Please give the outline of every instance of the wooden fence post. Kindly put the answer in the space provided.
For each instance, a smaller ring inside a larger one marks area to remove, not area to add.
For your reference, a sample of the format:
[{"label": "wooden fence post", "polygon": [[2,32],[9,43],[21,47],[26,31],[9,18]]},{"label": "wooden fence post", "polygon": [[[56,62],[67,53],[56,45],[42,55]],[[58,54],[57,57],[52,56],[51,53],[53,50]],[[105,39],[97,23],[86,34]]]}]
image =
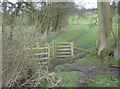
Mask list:
[{"label": "wooden fence post", "polygon": [[50,46],[48,44],[48,57],[50,61]]}]

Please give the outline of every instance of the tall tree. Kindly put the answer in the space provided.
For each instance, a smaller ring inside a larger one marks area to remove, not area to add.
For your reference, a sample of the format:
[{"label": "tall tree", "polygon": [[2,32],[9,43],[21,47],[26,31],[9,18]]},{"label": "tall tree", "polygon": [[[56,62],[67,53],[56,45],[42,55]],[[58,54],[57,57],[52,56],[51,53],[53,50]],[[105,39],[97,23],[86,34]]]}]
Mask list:
[{"label": "tall tree", "polygon": [[4,2],[2,6],[3,6],[3,13],[2,20],[3,18],[2,29],[3,39],[4,39],[6,32],[6,27],[7,19],[6,21],[7,14],[7,10],[6,12],[7,6],[7,2]]},{"label": "tall tree", "polygon": [[[119,59],[120,60],[120,36],[118,35],[116,43],[118,45],[116,46],[115,53],[114,53],[114,57],[115,59]],[[118,2],[118,15],[120,15],[120,1]],[[118,16],[118,24],[120,24],[120,17]],[[120,29],[118,28],[118,34],[120,33]],[[119,26],[119,25],[118,26]]]},{"label": "tall tree", "polygon": [[109,33],[112,26],[111,27],[110,18],[110,4],[109,0],[106,0],[106,2],[101,1],[103,0],[98,0],[97,3],[98,7],[98,11],[99,25],[99,39],[98,46],[99,44],[98,51],[99,56],[100,55],[104,54],[108,54],[109,50],[109,42],[108,37],[109,39]]},{"label": "tall tree", "polygon": [[[3,8],[2,21],[3,21],[2,24],[2,61],[5,57],[5,51],[3,50],[6,50],[7,43],[7,39],[6,34],[7,36],[6,32],[6,28],[7,18],[6,20],[7,14],[7,10],[6,12],[7,8],[7,2],[3,2],[2,6]],[[2,81],[2,86],[6,86],[5,83],[6,85],[6,81],[4,81],[4,79]],[[2,66],[2,71],[3,69],[3,65]],[[2,63],[3,64],[3,60]],[[2,77],[3,78],[3,74]]]}]

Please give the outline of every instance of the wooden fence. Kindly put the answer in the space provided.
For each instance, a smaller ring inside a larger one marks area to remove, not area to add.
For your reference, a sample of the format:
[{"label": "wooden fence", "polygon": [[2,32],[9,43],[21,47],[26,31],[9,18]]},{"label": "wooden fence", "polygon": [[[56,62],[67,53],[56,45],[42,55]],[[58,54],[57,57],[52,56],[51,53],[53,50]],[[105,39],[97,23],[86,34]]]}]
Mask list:
[{"label": "wooden fence", "polygon": [[28,51],[31,52],[31,56],[33,57],[33,60],[38,61],[42,64],[45,65],[49,63],[50,55],[50,47],[48,46],[44,47],[40,47],[32,48],[27,48]]}]

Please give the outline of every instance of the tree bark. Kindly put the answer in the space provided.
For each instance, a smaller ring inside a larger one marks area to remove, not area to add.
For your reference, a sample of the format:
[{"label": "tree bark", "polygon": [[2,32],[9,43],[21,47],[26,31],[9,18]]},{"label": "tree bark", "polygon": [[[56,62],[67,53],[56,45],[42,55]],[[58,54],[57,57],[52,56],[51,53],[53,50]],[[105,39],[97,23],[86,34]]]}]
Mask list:
[{"label": "tree bark", "polygon": [[7,20],[6,22],[7,10],[6,12],[7,6],[7,2],[3,2],[3,13],[2,17],[3,21],[2,26],[2,36],[4,41],[4,38],[6,34],[6,26]]},{"label": "tree bark", "polygon": [[[7,13],[6,8],[7,10],[7,2],[3,2],[3,6],[2,4],[3,9],[2,22],[3,20],[2,25],[2,71],[4,71],[3,68],[4,64],[3,66],[3,62],[5,57],[5,52],[7,44],[7,38],[6,34],[7,36],[6,31],[7,19],[6,20]],[[2,76],[2,86],[6,86],[6,81],[4,81],[3,77],[3,73]]]},{"label": "tree bark", "polygon": [[[120,34],[120,29],[118,28],[118,37],[116,42],[117,44],[114,55],[114,58],[120,60],[120,39],[119,32]],[[120,0],[118,3],[118,14],[119,16],[120,14]],[[118,16],[118,27],[120,25],[120,17]]]},{"label": "tree bark", "polygon": [[99,45],[98,50],[98,55],[101,55],[103,53],[104,54],[108,54],[109,48],[109,40],[108,39],[110,30],[112,26],[111,27],[110,18],[110,5],[109,0],[107,1],[109,2],[100,2],[100,0],[98,0],[97,4],[98,6],[98,10],[99,24],[99,37],[98,42],[99,40],[98,45]]},{"label": "tree bark", "polygon": [[119,58],[120,60],[120,36],[118,36],[117,44],[114,55],[114,58],[118,60]]}]

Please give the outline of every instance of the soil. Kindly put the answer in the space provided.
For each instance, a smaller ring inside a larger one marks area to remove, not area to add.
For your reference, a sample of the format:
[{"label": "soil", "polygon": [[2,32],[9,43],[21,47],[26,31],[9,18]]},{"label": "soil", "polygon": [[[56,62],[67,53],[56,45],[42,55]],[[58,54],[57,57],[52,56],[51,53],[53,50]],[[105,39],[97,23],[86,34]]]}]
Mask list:
[{"label": "soil", "polygon": [[64,64],[69,62],[68,61],[59,59],[54,59],[56,60],[51,60],[49,67],[49,71],[54,72],[55,71],[55,67],[58,65]]},{"label": "soil", "polygon": [[[82,66],[75,62],[70,63],[72,62],[69,63],[73,65],[72,66],[70,69],[66,68],[62,71],[78,71],[84,73],[84,76],[80,77],[78,81],[76,81],[76,87],[88,87],[88,84],[85,82],[88,81],[92,76],[106,74],[107,73],[109,75],[118,75],[118,68],[116,68],[108,67],[107,69],[103,69],[95,66],[88,67],[90,66]],[[67,62],[63,60],[58,60],[60,59],[51,61],[51,65],[49,70],[52,72],[56,71],[55,68],[57,65],[68,63],[69,62]]]}]

